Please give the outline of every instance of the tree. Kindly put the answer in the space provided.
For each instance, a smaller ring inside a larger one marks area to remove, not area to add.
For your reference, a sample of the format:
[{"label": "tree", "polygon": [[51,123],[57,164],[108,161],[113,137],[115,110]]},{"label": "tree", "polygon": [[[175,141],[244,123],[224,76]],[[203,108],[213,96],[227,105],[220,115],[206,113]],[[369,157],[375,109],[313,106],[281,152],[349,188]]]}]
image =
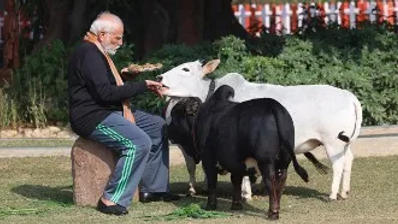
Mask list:
[{"label": "tree", "polygon": [[19,36],[18,7],[16,4],[15,0],[5,0],[4,27],[4,39],[3,62],[3,67],[0,72],[0,82],[9,81],[11,78],[12,68],[17,68],[19,65]]},{"label": "tree", "polygon": [[249,38],[249,35],[236,19],[231,8],[231,0],[174,0],[170,1],[162,0],[135,0],[136,12],[129,15],[126,21],[135,21],[132,27],[133,36],[132,39],[136,46],[138,56],[141,57],[167,43],[183,43],[189,45],[197,44],[201,41],[212,41],[226,35],[232,34],[244,39]]},{"label": "tree", "polygon": [[[102,11],[108,10],[120,16],[125,23],[125,40],[130,43],[134,43],[136,47],[136,55],[139,59],[168,43],[175,43],[193,45],[203,41],[211,41],[226,35],[233,34],[245,40],[250,36],[234,17],[231,7],[231,0],[129,0],[60,0],[56,1],[50,0],[32,0],[28,1],[6,0],[9,4],[19,2],[24,12],[32,21],[34,31],[42,30],[43,39],[34,39],[34,49],[38,49],[50,43],[55,39],[59,39],[68,45],[72,44],[81,39],[96,15]],[[6,44],[16,43],[15,39],[9,38]],[[12,30],[6,30],[5,35],[13,35]]]}]

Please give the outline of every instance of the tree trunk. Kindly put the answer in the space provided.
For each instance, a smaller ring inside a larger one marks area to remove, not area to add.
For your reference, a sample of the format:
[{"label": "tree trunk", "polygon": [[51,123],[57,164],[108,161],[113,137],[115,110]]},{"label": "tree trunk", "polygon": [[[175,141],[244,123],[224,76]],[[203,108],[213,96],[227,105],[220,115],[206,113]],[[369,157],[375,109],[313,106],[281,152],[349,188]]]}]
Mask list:
[{"label": "tree trunk", "polygon": [[136,48],[136,57],[141,58],[153,51],[158,49],[166,43],[175,43],[193,45],[205,40],[212,41],[231,34],[239,37],[245,39],[249,38],[247,31],[241,26],[235,17],[231,8],[231,0],[168,0],[138,0],[134,2],[137,4],[137,11],[130,16],[129,20],[136,21],[133,30],[134,41]]},{"label": "tree trunk", "polygon": [[85,17],[87,17],[87,14],[85,14],[87,7],[87,0],[74,0],[73,3],[73,7],[71,13],[69,17],[70,30],[68,39],[68,43],[72,43],[80,38],[81,40],[86,24]]},{"label": "tree trunk", "polygon": [[235,17],[233,11],[231,7],[231,0],[216,0],[218,1],[210,0],[205,0],[204,22],[204,39],[212,41],[220,38],[220,37],[232,34],[243,39],[248,39],[249,36],[246,30],[240,25],[238,21]]},{"label": "tree trunk", "polygon": [[203,37],[202,32],[203,34],[203,2],[195,0],[177,0],[176,20],[177,22],[176,27],[176,31],[177,35],[176,40],[177,43],[183,43],[188,45],[192,45],[202,41]]},{"label": "tree trunk", "polygon": [[50,0],[46,0],[45,3],[47,7],[48,19],[46,26],[45,36],[39,43],[34,46],[34,51],[39,49],[44,46],[48,45],[50,43],[55,39],[61,39],[64,43],[68,43],[68,32],[69,28],[68,19],[68,15],[71,10],[72,2],[69,0],[60,0],[56,1]]},{"label": "tree trunk", "polygon": [[57,1],[49,0],[43,0],[43,4],[45,4],[47,9],[43,11],[49,14],[46,17],[47,24],[43,24],[45,28],[45,36],[34,48],[38,49],[57,38],[61,39],[67,44],[73,43],[81,37],[84,32],[88,30],[90,24],[97,14],[105,9],[109,9],[121,17],[125,24],[125,29],[126,43],[135,43],[135,55],[139,59],[160,48],[165,44],[176,43],[181,44],[194,45],[202,41],[212,41],[231,34],[246,39],[250,37],[245,29],[240,25],[235,17],[231,8],[231,0],[129,0],[120,0],[116,1],[102,0],[72,0],[61,0]]},{"label": "tree trunk", "polygon": [[18,11],[15,4],[15,0],[5,0],[4,27],[4,45],[3,58],[4,62],[3,67],[6,68],[11,68],[11,69],[19,67],[19,37],[18,39],[19,30]]},{"label": "tree trunk", "polygon": [[174,5],[175,1],[165,1],[167,5],[165,8],[161,1],[153,0],[137,0],[135,3],[136,11],[131,13],[128,20],[132,22],[132,39],[135,45],[136,49],[136,54],[137,58],[141,58],[151,52],[155,50],[160,48],[163,44],[167,43],[172,33],[170,29],[171,23],[171,19],[170,14],[166,7],[172,5]]},{"label": "tree trunk", "polygon": [[12,70],[20,66],[19,53],[19,27],[18,14],[18,10],[15,4],[15,0],[6,0],[4,3],[4,23],[3,32],[4,38],[3,61],[3,67],[0,71],[0,85],[4,84],[3,83],[11,81],[12,77]]}]

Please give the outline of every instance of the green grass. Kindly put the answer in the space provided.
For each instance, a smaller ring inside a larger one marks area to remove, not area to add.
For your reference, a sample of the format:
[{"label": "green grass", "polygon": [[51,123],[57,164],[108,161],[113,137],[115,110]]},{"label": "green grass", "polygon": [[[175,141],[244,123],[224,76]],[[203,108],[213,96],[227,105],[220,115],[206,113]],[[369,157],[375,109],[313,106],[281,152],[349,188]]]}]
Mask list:
[{"label": "green grass", "polygon": [[[159,202],[146,204],[134,203],[129,209],[130,214],[123,217],[117,217],[104,215],[89,207],[78,207],[73,204],[72,195],[71,160],[67,157],[41,157],[37,158],[18,158],[0,159],[0,223],[105,223],[227,223],[234,224],[271,222],[266,220],[265,211],[268,207],[268,196],[258,196],[252,201],[244,206],[244,210],[236,212],[229,211],[232,188],[227,176],[220,178],[219,187],[219,205],[216,214],[201,213],[205,216],[211,216],[207,219],[197,219],[187,213],[200,213],[196,204],[203,206],[206,202],[206,196],[201,194],[192,198],[184,198],[178,202],[170,203]],[[324,176],[317,173],[307,161],[301,161],[302,165],[306,168],[310,175],[310,183],[306,184],[291,170],[288,179],[286,191],[282,197],[280,219],[276,223],[398,223],[398,156],[391,157],[359,158],[354,161],[352,177],[352,191],[349,200],[331,202],[327,201],[331,180],[331,174]],[[179,166],[171,168],[171,188],[174,193],[184,194],[187,188],[186,182],[188,177],[184,166]],[[204,175],[198,170],[198,177],[201,181]]]},{"label": "green grass", "polygon": [[72,146],[75,140],[67,139],[56,139],[52,140],[40,139],[33,139],[13,140],[1,140],[0,138],[0,148],[3,147],[51,147],[68,146]]}]

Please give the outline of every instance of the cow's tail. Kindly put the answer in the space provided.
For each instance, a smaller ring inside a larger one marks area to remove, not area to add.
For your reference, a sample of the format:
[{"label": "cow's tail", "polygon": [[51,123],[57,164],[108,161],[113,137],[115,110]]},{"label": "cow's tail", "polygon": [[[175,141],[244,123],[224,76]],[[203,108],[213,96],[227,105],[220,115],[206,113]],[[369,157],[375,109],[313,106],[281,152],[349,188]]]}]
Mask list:
[{"label": "cow's tail", "polygon": [[352,96],[354,108],[355,120],[353,124],[353,129],[350,137],[346,136],[344,131],[339,132],[337,138],[344,142],[349,143],[352,141],[350,140],[356,139],[359,135],[360,130],[362,121],[362,109],[361,104],[357,98],[357,97],[350,93]]},{"label": "cow's tail", "polygon": [[294,168],[297,174],[306,182],[310,181],[309,180],[307,171],[301,166],[299,164],[297,160],[296,155],[294,152],[294,137],[295,139],[294,130],[294,125],[291,117],[287,110],[280,104],[279,103],[275,101],[275,103],[279,104],[276,108],[281,108],[276,111],[273,112],[274,116],[275,116],[281,144],[281,148],[283,148],[288,153],[292,160]]}]

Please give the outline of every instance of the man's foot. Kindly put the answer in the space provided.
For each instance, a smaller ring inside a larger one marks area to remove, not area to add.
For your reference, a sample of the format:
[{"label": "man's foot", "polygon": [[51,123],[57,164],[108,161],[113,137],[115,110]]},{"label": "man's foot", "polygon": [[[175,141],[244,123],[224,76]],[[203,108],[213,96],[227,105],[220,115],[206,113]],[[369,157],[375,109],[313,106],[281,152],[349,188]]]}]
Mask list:
[{"label": "man's foot", "polygon": [[106,214],[110,214],[119,216],[128,214],[128,212],[126,208],[122,206],[117,204],[111,205],[105,205],[103,201],[100,198],[97,205],[97,210],[101,212]]},{"label": "man's foot", "polygon": [[175,201],[180,199],[180,196],[166,192],[158,192],[152,193],[144,192],[140,192],[139,195],[139,201],[143,203],[145,203],[155,201],[161,201],[161,200],[166,202]]}]

